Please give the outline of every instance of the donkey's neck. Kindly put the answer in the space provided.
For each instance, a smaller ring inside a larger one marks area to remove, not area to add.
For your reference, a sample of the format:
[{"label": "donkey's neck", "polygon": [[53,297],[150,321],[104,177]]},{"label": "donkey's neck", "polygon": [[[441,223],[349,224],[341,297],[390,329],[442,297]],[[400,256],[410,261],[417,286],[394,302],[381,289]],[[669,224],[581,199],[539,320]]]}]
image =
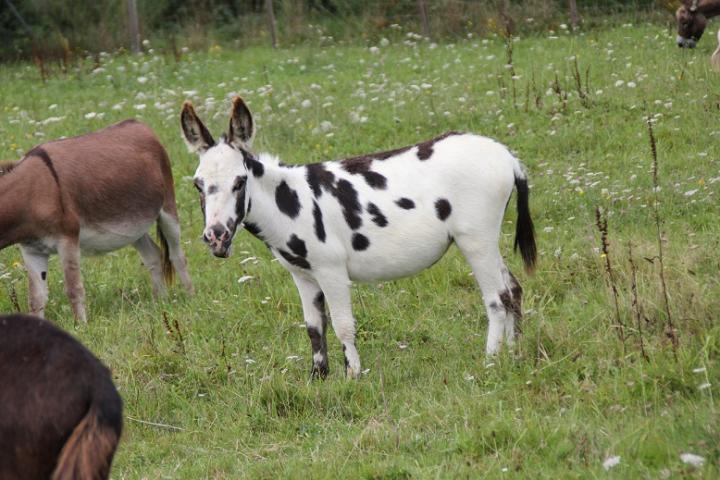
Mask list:
[{"label": "donkey's neck", "polygon": [[[276,158],[262,154],[257,157],[263,165],[264,169],[261,176],[257,176],[250,172],[247,183],[246,191],[247,199],[246,204],[247,212],[244,223],[252,233],[258,233],[258,237],[271,247],[283,247],[291,233],[288,222],[278,221],[278,216],[287,216],[278,208],[278,196],[286,194],[291,198],[295,195],[302,197],[306,196],[310,189],[305,179],[305,169],[279,165]],[[257,228],[260,232],[253,232],[253,228]],[[280,186],[284,183],[287,189]]]},{"label": "donkey's neck", "polygon": [[29,225],[31,204],[30,193],[26,185],[31,184],[32,180],[21,178],[20,172],[13,172],[0,175],[0,249],[19,242],[25,240],[30,233]]}]

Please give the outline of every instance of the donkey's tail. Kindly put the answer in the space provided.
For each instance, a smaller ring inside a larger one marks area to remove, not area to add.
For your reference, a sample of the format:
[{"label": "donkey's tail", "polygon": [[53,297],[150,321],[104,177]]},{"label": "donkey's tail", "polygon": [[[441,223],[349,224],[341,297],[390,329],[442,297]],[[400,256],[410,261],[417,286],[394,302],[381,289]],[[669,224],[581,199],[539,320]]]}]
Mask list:
[{"label": "donkey's tail", "polygon": [[162,271],[165,283],[169,285],[173,283],[174,277],[174,269],[170,257],[169,246],[158,219],[157,230],[157,235],[161,250],[162,260]]},{"label": "donkey's tail", "polygon": [[56,467],[50,480],[99,480],[108,478],[111,464],[119,439],[122,426],[121,402],[118,395],[113,404],[105,405],[111,410],[104,412],[103,406],[92,403],[87,413],[78,424],[61,450]]},{"label": "donkey's tail", "polygon": [[516,232],[514,244],[515,252],[519,247],[526,271],[532,273],[535,267],[537,255],[533,222],[531,216],[529,206],[529,191],[527,181],[527,177],[519,162],[514,170],[515,185],[517,192],[517,213]]}]

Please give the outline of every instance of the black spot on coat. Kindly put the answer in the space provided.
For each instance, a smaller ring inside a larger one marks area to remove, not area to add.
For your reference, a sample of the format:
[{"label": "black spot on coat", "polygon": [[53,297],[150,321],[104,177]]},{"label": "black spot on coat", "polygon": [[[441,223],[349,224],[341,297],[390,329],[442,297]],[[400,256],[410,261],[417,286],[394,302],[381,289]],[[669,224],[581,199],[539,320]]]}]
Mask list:
[{"label": "black spot on coat", "polygon": [[311,267],[309,263],[306,259],[292,254],[282,249],[278,249],[278,251],[283,258],[289,263],[295,266],[305,269],[310,269]]},{"label": "black spot on coat", "polygon": [[418,148],[417,153],[418,159],[423,161],[430,158],[434,152],[434,144],[451,136],[460,135],[459,132],[450,131],[432,139],[418,144],[417,147]]},{"label": "black spot on coat", "polygon": [[362,174],[367,184],[372,188],[381,190],[387,188],[387,181],[386,177],[381,174],[373,171],[369,171]]},{"label": "black spot on coat", "polygon": [[435,207],[438,218],[443,221],[447,219],[451,213],[452,208],[448,200],[442,198],[435,201]]},{"label": "black spot on coat", "polygon": [[245,229],[251,234],[257,238],[263,241],[264,241],[262,234],[262,230],[255,224],[251,222],[243,222],[244,224]]},{"label": "black spot on coat", "polygon": [[410,199],[404,197],[399,199],[395,202],[400,208],[408,210],[415,208],[415,202]]},{"label": "black spot on coat", "polygon": [[360,215],[362,208],[358,199],[358,193],[350,182],[344,179],[340,179],[332,192],[339,202],[342,208],[345,219],[348,225],[352,230],[356,230],[362,226],[362,219]]},{"label": "black spot on coat", "polygon": [[305,166],[306,170],[306,179],[312,190],[315,197],[320,198],[323,189],[327,190],[331,190],[335,177],[333,173],[327,170],[324,164],[320,163],[310,164]]},{"label": "black spot on coat", "polygon": [[385,189],[387,186],[387,181],[386,177],[379,173],[371,170],[373,158],[369,157],[354,157],[356,158],[347,159],[340,161],[343,167],[348,173],[362,175],[369,186],[375,189]]},{"label": "black spot on coat", "polygon": [[372,216],[372,221],[380,227],[384,227],[388,225],[388,222],[386,217],[374,203],[368,203],[367,208],[368,213]]},{"label": "black spot on coat", "polygon": [[285,181],[282,181],[275,190],[275,197],[276,203],[280,211],[293,219],[297,217],[301,208],[297,192],[289,187]]},{"label": "black spot on coat", "polygon": [[313,207],[314,227],[315,233],[317,237],[321,242],[325,242],[326,238],[326,234],[324,226],[322,212],[317,202],[313,200]]},{"label": "black spot on coat", "polygon": [[359,233],[355,233],[352,238],[352,245],[354,250],[359,251],[363,251],[368,248],[370,244],[369,239],[365,236]]},{"label": "black spot on coat", "polygon": [[305,258],[307,255],[307,250],[305,242],[296,235],[292,234],[287,244],[288,248],[296,255]]},{"label": "black spot on coat", "polygon": [[259,178],[263,176],[264,172],[264,165],[250,154],[247,152],[243,151],[244,161],[246,168],[251,172],[254,177]]}]

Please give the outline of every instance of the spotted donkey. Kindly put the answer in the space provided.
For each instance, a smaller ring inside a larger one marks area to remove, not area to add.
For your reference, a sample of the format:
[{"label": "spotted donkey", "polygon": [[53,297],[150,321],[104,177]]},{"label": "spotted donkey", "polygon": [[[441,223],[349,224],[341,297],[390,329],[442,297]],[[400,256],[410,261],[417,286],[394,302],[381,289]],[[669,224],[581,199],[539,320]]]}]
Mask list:
[{"label": "spotted donkey", "polygon": [[537,255],[529,208],[527,178],[520,163],[501,144],[481,136],[451,132],[414,146],[337,161],[297,166],[282,165],[272,154],[255,155],[249,151],[254,132],[253,116],[241,98],[234,97],[228,134],[217,144],[188,101],[184,103],[181,118],[182,131],[190,150],[199,154],[200,162],[194,177],[206,223],[203,238],[215,256],[228,258],[234,234],[242,226],[265,243],[286,269],[290,271],[299,292],[313,352],[312,375],[324,377],[328,371],[325,304],[327,300],[334,330],[343,346],[348,377],[357,377],[362,370],[355,344],[355,322],[351,306],[350,282],[395,279],[422,271],[440,259],[454,240],[469,262],[483,294],[489,322],[486,352],[492,355],[499,350],[503,337],[511,345],[521,313],[521,287],[502,259],[498,245],[501,223],[514,186],[518,189],[515,247],[519,247],[527,270],[532,271]]}]

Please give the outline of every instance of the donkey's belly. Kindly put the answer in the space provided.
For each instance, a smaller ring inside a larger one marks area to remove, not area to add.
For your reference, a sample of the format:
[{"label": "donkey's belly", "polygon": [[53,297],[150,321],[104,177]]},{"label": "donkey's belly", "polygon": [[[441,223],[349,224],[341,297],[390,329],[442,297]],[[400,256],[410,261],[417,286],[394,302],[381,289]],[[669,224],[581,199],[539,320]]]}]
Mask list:
[{"label": "donkey's belly", "polygon": [[133,243],[147,233],[155,219],[151,219],[142,221],[107,224],[103,224],[85,225],[81,227],[80,234],[80,245],[81,251],[85,254],[97,254],[112,251]]},{"label": "donkey's belly", "polygon": [[351,280],[355,281],[366,282],[382,280],[390,280],[414,275],[430,267],[443,256],[452,242],[445,234],[427,240],[423,243],[405,242],[401,241],[373,247],[372,243],[368,249],[353,256],[348,263],[348,272]]}]

